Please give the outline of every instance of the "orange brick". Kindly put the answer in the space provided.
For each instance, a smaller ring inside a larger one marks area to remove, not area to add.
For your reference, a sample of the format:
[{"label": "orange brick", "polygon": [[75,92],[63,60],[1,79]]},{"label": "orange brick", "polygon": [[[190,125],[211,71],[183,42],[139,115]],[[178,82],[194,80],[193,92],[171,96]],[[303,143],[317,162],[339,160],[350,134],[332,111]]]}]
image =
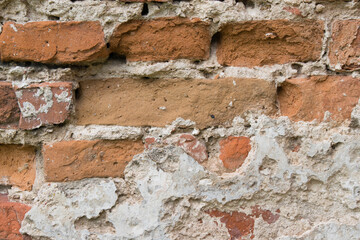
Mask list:
[{"label": "orange brick", "polygon": [[223,162],[224,166],[225,167],[232,170],[236,170],[238,168],[243,164],[251,149],[250,140],[249,138],[245,137],[229,137],[225,139],[220,141],[220,158]]},{"label": "orange brick", "polygon": [[110,41],[111,50],[120,55],[125,55],[128,61],[164,61],[174,59],[188,59],[201,60],[209,58],[211,36],[209,30],[209,24],[196,19],[177,18],[160,18],[148,21],[144,20],[134,20],[119,25],[115,31]]},{"label": "orange brick", "polygon": [[230,66],[250,67],[268,65],[289,63],[290,62],[299,62],[317,61],[320,57],[324,32],[324,24],[320,21],[307,20],[300,22],[294,22],[286,20],[262,20],[260,21],[252,21],[233,23],[224,26],[221,32],[220,42],[218,46],[217,53],[218,62],[223,65]]},{"label": "orange brick", "polygon": [[352,20],[339,20],[334,22],[332,26],[332,38],[330,42],[329,51],[329,55],[330,65],[333,69],[340,70],[356,70],[360,69],[359,59],[360,55],[360,50],[359,46],[360,42],[360,33],[359,29],[360,25],[360,20],[356,19]]},{"label": "orange brick", "polygon": [[80,180],[80,179],[96,177],[123,177],[125,168],[135,155],[140,153],[145,149],[141,141],[120,140],[118,141],[106,141],[100,140],[84,141],[66,141],[49,144],[43,146],[43,151],[45,175],[46,181],[55,181],[53,182]]},{"label": "orange brick", "polygon": [[234,117],[238,116],[247,111],[252,110],[272,115],[276,109],[275,103],[276,91],[274,84],[264,80],[254,79],[243,79],[227,78],[225,79],[194,79],[190,80],[174,79],[161,79],[147,80],[125,79],[97,80],[80,82],[81,95],[76,104],[76,112],[77,124],[81,125],[94,124],[110,124],[128,126],[156,126],[160,127],[169,124],[178,118],[189,119],[196,122],[199,128],[221,125],[231,123]]},{"label": "orange brick", "polygon": [[302,121],[323,120],[325,112],[329,110],[332,119],[340,122],[351,117],[351,113],[358,101],[360,96],[360,79],[349,76],[315,76],[310,78],[302,79],[303,78],[286,80],[282,85],[278,97],[280,106],[281,114],[288,117],[292,120],[297,121]]},{"label": "orange brick", "polygon": [[12,145],[0,145],[0,184],[13,185],[25,190],[31,190],[33,184],[35,179],[35,148],[30,146]]},{"label": "orange brick", "polygon": [[8,22],[4,24],[2,33],[0,36],[0,53],[2,61],[30,61],[54,64],[82,64],[105,61],[109,54],[104,39],[104,34],[101,26],[99,22],[68,22],[46,21],[44,22],[32,22],[24,24],[19,24],[12,22]]}]

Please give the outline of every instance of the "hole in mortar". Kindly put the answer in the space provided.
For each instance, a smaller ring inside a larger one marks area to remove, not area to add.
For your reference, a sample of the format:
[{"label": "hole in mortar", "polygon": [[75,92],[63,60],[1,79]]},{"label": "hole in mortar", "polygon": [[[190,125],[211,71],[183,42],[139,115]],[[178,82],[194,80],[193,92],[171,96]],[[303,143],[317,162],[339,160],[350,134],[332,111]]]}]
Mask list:
[{"label": "hole in mortar", "polygon": [[249,0],[236,0],[236,2],[240,2],[244,4],[245,8],[253,8],[255,7],[255,3],[253,1]]},{"label": "hole in mortar", "polygon": [[148,4],[146,3],[144,3],[143,8],[141,14],[142,16],[146,16],[149,12]]}]

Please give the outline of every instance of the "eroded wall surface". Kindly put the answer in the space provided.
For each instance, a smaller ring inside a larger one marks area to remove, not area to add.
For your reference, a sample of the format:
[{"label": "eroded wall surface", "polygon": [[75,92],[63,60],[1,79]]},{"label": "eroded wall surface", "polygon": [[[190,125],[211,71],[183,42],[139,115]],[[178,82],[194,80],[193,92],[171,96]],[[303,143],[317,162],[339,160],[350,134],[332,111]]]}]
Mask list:
[{"label": "eroded wall surface", "polygon": [[157,239],[217,239],[275,239],[284,240],[307,239],[359,239],[360,233],[360,33],[360,3],[356,0],[224,0],[152,1],[50,0],[0,0],[0,239],[66,240],[71,239]]}]

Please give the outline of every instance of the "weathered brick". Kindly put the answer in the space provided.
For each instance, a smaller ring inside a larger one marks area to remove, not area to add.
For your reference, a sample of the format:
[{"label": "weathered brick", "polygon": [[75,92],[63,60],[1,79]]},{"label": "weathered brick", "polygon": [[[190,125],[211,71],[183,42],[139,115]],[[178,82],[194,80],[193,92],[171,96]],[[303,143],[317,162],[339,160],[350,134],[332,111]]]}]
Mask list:
[{"label": "weathered brick", "polygon": [[323,22],[319,21],[307,20],[300,22],[295,22],[287,20],[263,20],[259,21],[250,21],[227,24],[222,30],[220,36],[220,41],[218,45],[217,54],[218,62],[223,65],[232,66],[250,67],[267,65],[280,64],[299,61],[303,62],[310,61],[315,61],[320,58],[324,28]]},{"label": "weathered brick", "polygon": [[43,22],[32,22],[24,24],[19,24],[12,22],[8,22],[4,24],[2,33],[0,36],[0,53],[2,61],[30,61],[54,64],[82,64],[103,61],[107,58],[109,53],[104,40],[104,34],[101,26],[99,22],[66,22],[47,21]]},{"label": "weathered brick", "polygon": [[24,239],[30,240],[31,238],[30,237],[21,235],[19,231],[21,226],[21,223],[24,218],[25,214],[30,210],[30,207],[26,205],[20,203],[8,202],[0,202],[0,239],[9,240],[26,240]]},{"label": "weathered brick", "polygon": [[25,190],[31,190],[33,184],[35,179],[35,148],[30,146],[12,145],[0,145],[0,184],[13,185]]},{"label": "weathered brick", "polygon": [[131,161],[134,156],[135,155],[140,153],[145,149],[141,141],[120,140],[118,141],[106,141],[98,140],[88,141],[84,140],[82,141],[66,141],[49,144],[43,146],[44,167],[46,181],[55,181],[53,182],[80,180],[81,179],[95,177],[123,177],[123,173],[127,163]]},{"label": "weathered brick", "polygon": [[125,55],[127,60],[132,61],[164,61],[174,59],[191,59],[200,60],[209,58],[211,36],[209,30],[209,24],[198,19],[191,19],[177,18],[160,18],[153,20],[134,20],[119,25],[113,34],[110,40],[110,44],[112,51],[120,55]]},{"label": "weathered brick", "polygon": [[48,83],[34,84],[24,87],[15,87],[15,89],[18,100],[20,106],[21,114],[19,126],[22,129],[33,129],[44,125],[53,124],[58,124],[64,122],[68,118],[70,109],[72,102],[72,84],[68,82],[58,82],[56,83]]},{"label": "weathered brick", "polygon": [[349,76],[315,76],[305,79],[299,78],[286,80],[281,86],[278,97],[280,106],[281,114],[287,116],[292,120],[297,121],[311,121],[315,119],[322,121],[327,110],[331,113],[331,118],[336,121],[342,121],[346,119],[350,119],[352,110],[358,102],[360,95],[360,79]]},{"label": "weathered brick", "polygon": [[255,110],[268,114],[272,114],[276,108],[275,104],[276,90],[273,83],[256,79],[243,79],[225,78],[227,79],[207,80],[155,79],[151,80],[117,79],[88,81],[80,82],[81,95],[76,104],[77,124],[81,125],[94,124],[109,124],[133,126],[163,126],[169,124],[177,118],[189,119],[196,122],[198,127],[202,128],[224,124],[232,121],[234,117],[240,115],[249,110]]},{"label": "weathered brick", "polygon": [[329,55],[330,65],[333,69],[340,70],[356,70],[360,69],[359,56],[360,58],[360,47],[359,49],[360,41],[360,33],[359,29],[360,25],[360,20],[339,20],[334,22],[332,26],[332,38],[330,42],[329,51]]},{"label": "weathered brick", "polygon": [[12,84],[7,82],[0,82],[0,128],[8,128],[17,127],[20,116],[20,112],[14,89],[12,88]]},{"label": "weathered brick", "polygon": [[178,138],[177,145],[183,148],[186,153],[187,153],[197,161],[201,163],[202,162],[206,161],[208,159],[208,155],[206,145],[201,141],[194,137],[193,135],[189,134],[181,134]]},{"label": "weathered brick", "polygon": [[180,147],[190,156],[200,163],[204,162],[208,159],[208,155],[206,146],[204,142],[198,139],[192,135],[190,134],[177,134],[166,140],[166,143],[176,145]]},{"label": "weathered brick", "polygon": [[219,156],[223,163],[224,167],[229,168],[227,169],[235,170],[241,166],[244,162],[248,155],[251,149],[250,140],[249,138],[245,137],[234,137],[232,136],[227,138],[220,141],[220,156]]}]

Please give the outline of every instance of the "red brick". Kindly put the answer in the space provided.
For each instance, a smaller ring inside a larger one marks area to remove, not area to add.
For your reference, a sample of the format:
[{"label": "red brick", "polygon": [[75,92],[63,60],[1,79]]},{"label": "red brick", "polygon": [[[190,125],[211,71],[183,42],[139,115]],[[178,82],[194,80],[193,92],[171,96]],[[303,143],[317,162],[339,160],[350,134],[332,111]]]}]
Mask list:
[{"label": "red brick", "polygon": [[43,22],[32,22],[24,24],[19,24],[12,22],[8,22],[4,24],[2,33],[0,37],[0,53],[2,61],[30,61],[55,64],[83,64],[102,61],[106,60],[109,54],[104,39],[104,34],[101,26],[99,22],[68,22],[47,21]]},{"label": "red brick", "polygon": [[0,184],[11,185],[16,186],[22,189],[27,190],[31,190],[33,184],[35,179],[35,148],[30,146],[14,145],[0,145]]},{"label": "red brick", "polygon": [[247,214],[242,212],[234,212],[228,213],[217,210],[207,211],[208,214],[213,217],[220,217],[220,221],[225,224],[226,228],[227,228],[231,238],[231,240],[240,239],[247,236],[252,239],[255,237],[254,235],[255,219],[261,216],[263,220],[269,224],[276,222],[279,218],[281,216],[277,213],[281,213],[280,212],[279,208],[274,215],[270,210],[262,210],[257,204],[251,208],[252,209],[251,214]]},{"label": "red brick", "polygon": [[58,82],[56,83],[51,83],[33,84],[25,87],[15,88],[17,94],[21,112],[19,127],[22,129],[32,129],[51,124],[58,124],[64,122],[68,118],[72,101],[72,84],[67,82]]},{"label": "red brick", "polygon": [[244,162],[250,151],[251,150],[250,139],[246,137],[234,137],[232,136],[227,138],[220,141],[220,158],[223,162],[224,166],[225,167],[231,170],[235,170],[241,166]]},{"label": "red brick", "polygon": [[247,111],[255,111],[267,114],[273,114],[277,110],[275,105],[276,91],[274,84],[264,80],[252,79],[225,78],[216,80],[210,79],[153,79],[149,80],[125,79],[117,79],[86,81],[80,83],[81,94],[76,103],[76,112],[77,124],[81,125],[96,124],[110,124],[126,126],[154,126],[161,127],[171,123],[178,118],[189,119],[195,122],[200,129],[210,126],[225,125],[231,123],[233,119]]},{"label": "red brick", "polygon": [[88,141],[83,141],[66,141],[49,144],[43,146],[44,167],[46,181],[55,181],[53,182],[80,180],[81,179],[95,177],[123,177],[125,168],[135,155],[140,153],[145,149],[141,141],[120,140],[118,141],[104,141],[100,140]]},{"label": "red brick", "polygon": [[329,51],[329,55],[330,65],[333,69],[340,70],[356,70],[360,69],[359,56],[360,58],[360,33],[359,29],[360,25],[360,20],[356,19],[352,20],[339,20],[334,22],[332,26],[332,38],[330,42]]},{"label": "red brick", "polygon": [[110,43],[112,51],[120,55],[125,55],[127,60],[132,61],[164,61],[174,59],[188,59],[201,60],[209,58],[211,37],[209,30],[209,24],[198,19],[190,19],[174,17],[175,18],[160,18],[153,20],[133,20],[119,25],[111,38]]},{"label": "red brick", "polygon": [[26,205],[18,203],[10,202],[0,202],[0,239],[9,240],[18,240],[31,239],[28,237],[22,236],[19,231],[21,226],[21,223],[24,218],[25,214],[30,210],[30,207]]},{"label": "red brick", "polygon": [[358,101],[360,96],[360,79],[349,76],[315,76],[310,78],[302,79],[302,78],[286,80],[282,85],[279,91],[278,97],[281,113],[282,115],[287,116],[294,121],[311,121],[315,119],[322,121],[327,110],[331,113],[331,119],[340,122],[351,118],[351,113]]},{"label": "red brick", "polygon": [[17,127],[20,116],[20,112],[19,108],[14,89],[12,88],[12,84],[7,82],[0,82],[0,128],[8,128]]},{"label": "red brick", "polygon": [[221,31],[217,52],[218,62],[223,65],[232,66],[249,67],[278,64],[282,64],[292,62],[299,62],[315,61],[320,58],[324,28],[323,22],[319,21],[307,20],[300,22],[295,22],[287,20],[263,20],[259,21],[250,21],[226,24]]}]

